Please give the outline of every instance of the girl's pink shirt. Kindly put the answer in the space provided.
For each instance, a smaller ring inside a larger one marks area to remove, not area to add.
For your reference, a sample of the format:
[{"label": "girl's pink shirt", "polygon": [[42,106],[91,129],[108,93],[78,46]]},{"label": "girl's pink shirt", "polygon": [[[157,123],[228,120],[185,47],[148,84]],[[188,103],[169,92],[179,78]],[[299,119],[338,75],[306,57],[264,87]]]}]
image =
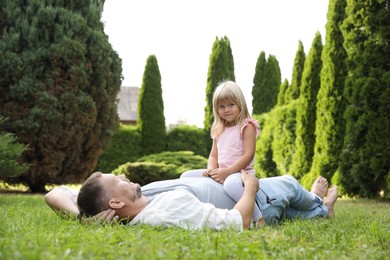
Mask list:
[{"label": "girl's pink shirt", "polygon": [[[258,137],[260,130],[259,126],[258,121],[250,118],[247,118],[241,128],[237,125],[230,127],[226,127],[220,136],[216,140],[218,152],[218,162],[219,168],[227,168],[232,165],[242,156],[244,151],[243,142],[243,130],[248,124],[252,124],[255,128],[256,134],[256,138]],[[247,166],[245,170],[251,173],[254,173],[254,157],[251,162]]]}]

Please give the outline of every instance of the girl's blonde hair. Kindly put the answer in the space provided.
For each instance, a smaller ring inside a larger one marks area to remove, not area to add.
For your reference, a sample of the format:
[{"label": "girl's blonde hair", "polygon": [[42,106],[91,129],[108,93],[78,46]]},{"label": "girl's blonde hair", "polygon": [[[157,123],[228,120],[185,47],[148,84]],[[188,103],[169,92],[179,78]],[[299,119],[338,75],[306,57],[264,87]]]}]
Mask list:
[{"label": "girl's blonde hair", "polygon": [[214,93],[213,98],[213,109],[214,121],[211,130],[211,136],[213,139],[218,137],[223,131],[225,127],[225,120],[221,119],[218,112],[218,103],[225,100],[234,101],[237,105],[240,111],[239,115],[238,115],[236,123],[240,126],[242,126],[246,118],[251,118],[246,103],[245,98],[240,87],[235,82],[231,81],[226,81],[219,83]]}]

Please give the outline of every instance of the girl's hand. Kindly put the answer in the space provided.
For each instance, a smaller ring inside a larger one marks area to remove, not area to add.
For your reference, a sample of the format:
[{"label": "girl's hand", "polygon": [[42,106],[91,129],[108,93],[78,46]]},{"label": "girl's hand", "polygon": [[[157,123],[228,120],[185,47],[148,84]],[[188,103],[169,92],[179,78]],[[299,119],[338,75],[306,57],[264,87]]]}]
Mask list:
[{"label": "girl's hand", "polygon": [[213,170],[210,169],[205,170],[202,174],[202,175],[206,177],[210,177],[211,171]]},{"label": "girl's hand", "polygon": [[229,172],[225,169],[221,168],[217,168],[217,169],[212,170],[210,174],[209,175],[213,180],[222,184],[226,178],[228,175],[229,177]]}]

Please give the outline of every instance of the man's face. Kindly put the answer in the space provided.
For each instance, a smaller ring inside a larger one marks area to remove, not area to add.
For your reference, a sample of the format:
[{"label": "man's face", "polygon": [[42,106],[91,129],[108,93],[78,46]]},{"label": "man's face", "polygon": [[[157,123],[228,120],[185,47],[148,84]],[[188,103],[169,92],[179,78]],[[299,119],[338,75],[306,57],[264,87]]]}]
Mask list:
[{"label": "man's face", "polygon": [[[134,216],[147,205],[148,201],[146,197],[142,195],[141,189],[140,185],[136,183],[130,182],[131,181],[124,176],[126,175],[121,175],[117,176],[113,174],[102,174],[101,182],[105,189],[107,191],[111,198],[116,198],[124,202],[126,207],[130,208],[135,214]],[[122,217],[134,217],[132,216],[119,216]]]}]

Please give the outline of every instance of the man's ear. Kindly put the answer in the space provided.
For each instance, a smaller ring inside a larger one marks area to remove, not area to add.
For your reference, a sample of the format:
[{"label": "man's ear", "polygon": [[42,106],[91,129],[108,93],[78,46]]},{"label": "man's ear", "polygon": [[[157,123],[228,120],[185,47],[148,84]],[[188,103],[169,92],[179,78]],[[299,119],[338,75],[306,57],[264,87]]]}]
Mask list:
[{"label": "man's ear", "polygon": [[116,198],[113,198],[109,200],[109,206],[113,209],[118,209],[122,208],[125,204],[124,202]]}]

